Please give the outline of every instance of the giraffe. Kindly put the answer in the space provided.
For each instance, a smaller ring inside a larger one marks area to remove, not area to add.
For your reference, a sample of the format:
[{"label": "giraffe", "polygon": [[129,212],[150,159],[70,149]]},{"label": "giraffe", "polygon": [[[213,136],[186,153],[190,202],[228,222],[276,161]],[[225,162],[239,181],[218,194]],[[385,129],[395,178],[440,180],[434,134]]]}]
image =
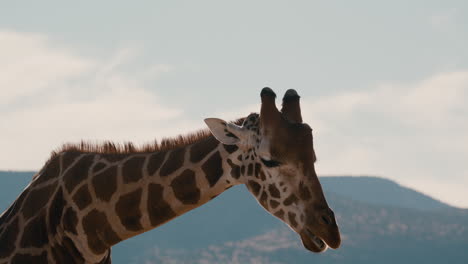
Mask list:
[{"label": "giraffe", "polygon": [[245,184],[262,207],[288,225],[299,235],[305,248],[313,252],[323,252],[327,247],[338,248],[341,242],[340,234],[333,212],[328,206],[314,168],[316,158],[313,146],[312,129],[302,121],[299,96],[295,90],[290,89],[285,93],[281,112],[275,107],[276,94],[268,87],[261,90],[261,114],[253,113],[233,124],[213,117],[204,120],[209,129],[138,149],[129,144],[121,147],[108,143],[97,145],[83,143],[76,145],[67,145],[55,152],[15,201],[0,217],[0,263],[111,263],[110,251],[113,245],[159,226],[209,201],[234,185]]}]

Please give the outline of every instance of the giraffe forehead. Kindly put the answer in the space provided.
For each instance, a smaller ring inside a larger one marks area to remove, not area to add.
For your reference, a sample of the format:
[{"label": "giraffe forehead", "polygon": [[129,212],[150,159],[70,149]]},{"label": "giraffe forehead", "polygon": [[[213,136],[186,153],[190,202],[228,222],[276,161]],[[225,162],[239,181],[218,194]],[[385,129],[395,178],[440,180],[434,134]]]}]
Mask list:
[{"label": "giraffe forehead", "polygon": [[252,146],[254,151],[258,153],[261,156],[265,156],[266,158],[270,158],[270,154],[274,148],[277,152],[282,152],[281,150],[286,146],[291,146],[290,141],[297,136],[299,131],[303,130],[303,124],[296,124],[292,125],[288,123],[284,126],[280,127],[276,130],[272,132],[261,128],[260,125],[260,116],[256,113],[252,113],[244,120],[243,127],[251,132],[251,142],[250,146]]},{"label": "giraffe forehead", "polygon": [[258,127],[260,122],[259,115],[258,113],[252,113],[246,117],[242,125],[248,129],[251,130],[256,128],[254,127]]}]

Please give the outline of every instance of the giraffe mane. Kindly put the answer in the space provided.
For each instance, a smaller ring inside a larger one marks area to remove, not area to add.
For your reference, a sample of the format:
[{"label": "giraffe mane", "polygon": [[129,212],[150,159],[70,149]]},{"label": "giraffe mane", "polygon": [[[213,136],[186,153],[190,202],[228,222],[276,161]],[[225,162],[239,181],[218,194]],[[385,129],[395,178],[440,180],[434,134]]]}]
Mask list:
[{"label": "giraffe mane", "polygon": [[[207,138],[212,135],[209,129],[202,129],[200,130],[183,135],[179,135],[171,138],[163,138],[159,143],[156,139],[151,143],[147,143],[140,146],[136,146],[131,142],[118,143],[110,141],[106,141],[99,143],[95,143],[83,140],[79,143],[67,143],[52,152],[50,160],[64,152],[96,153],[103,154],[121,154],[144,153],[163,151],[186,146]],[[241,118],[232,122],[240,126],[246,118]]]}]

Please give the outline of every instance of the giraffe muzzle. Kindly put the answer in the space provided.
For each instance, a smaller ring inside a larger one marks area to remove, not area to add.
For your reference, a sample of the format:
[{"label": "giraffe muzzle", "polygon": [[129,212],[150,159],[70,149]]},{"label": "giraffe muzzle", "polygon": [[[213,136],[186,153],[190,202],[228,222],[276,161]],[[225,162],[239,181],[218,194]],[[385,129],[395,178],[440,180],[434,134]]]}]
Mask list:
[{"label": "giraffe muzzle", "polygon": [[305,248],[311,251],[316,253],[325,251],[329,247],[335,249],[339,248],[341,244],[341,235],[332,210],[327,208],[326,214],[317,215],[319,220],[320,221],[312,221],[307,224],[299,234],[301,238],[303,244]]},{"label": "giraffe muzzle", "polygon": [[302,241],[304,247],[308,250],[316,253],[323,252],[327,249],[327,244],[319,237],[307,228],[304,231],[300,232],[301,241]]}]

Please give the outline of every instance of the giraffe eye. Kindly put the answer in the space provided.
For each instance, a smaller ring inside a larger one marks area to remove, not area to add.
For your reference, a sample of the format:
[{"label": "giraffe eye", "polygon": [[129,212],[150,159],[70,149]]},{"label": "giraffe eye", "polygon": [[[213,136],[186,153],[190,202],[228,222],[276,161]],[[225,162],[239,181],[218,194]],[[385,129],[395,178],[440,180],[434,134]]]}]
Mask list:
[{"label": "giraffe eye", "polygon": [[280,162],[273,160],[266,160],[262,158],[260,158],[262,162],[265,166],[270,168],[274,167],[278,167],[280,164]]}]

